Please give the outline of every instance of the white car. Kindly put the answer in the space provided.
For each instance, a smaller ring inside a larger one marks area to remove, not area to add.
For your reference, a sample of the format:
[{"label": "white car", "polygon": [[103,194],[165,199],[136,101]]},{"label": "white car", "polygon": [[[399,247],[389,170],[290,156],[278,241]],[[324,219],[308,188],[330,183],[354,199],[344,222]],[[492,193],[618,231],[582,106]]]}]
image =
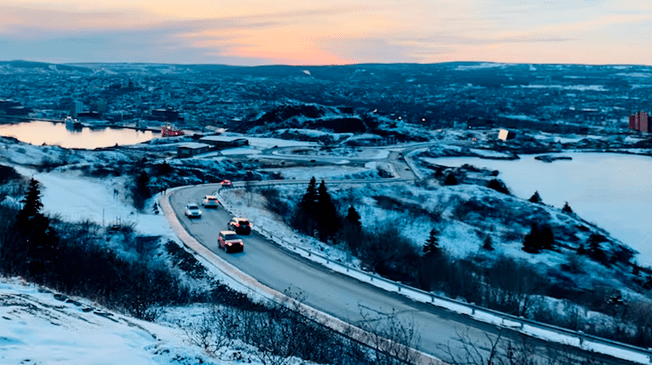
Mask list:
[{"label": "white car", "polygon": [[197,204],[191,203],[186,205],[185,214],[188,218],[201,218],[202,213]]}]

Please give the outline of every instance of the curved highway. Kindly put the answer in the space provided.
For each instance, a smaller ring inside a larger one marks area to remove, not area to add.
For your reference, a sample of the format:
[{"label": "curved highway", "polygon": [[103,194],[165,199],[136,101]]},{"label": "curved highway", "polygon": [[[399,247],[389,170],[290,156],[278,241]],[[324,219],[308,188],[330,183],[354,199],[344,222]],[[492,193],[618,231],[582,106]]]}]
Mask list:
[{"label": "curved highway", "polygon": [[[225,230],[231,215],[221,207],[214,209],[203,209],[203,218],[189,220],[183,213],[185,205],[190,202],[199,203],[204,195],[214,194],[218,187],[214,185],[200,185],[179,189],[169,195],[170,203],[183,227],[200,243],[231,265],[263,284],[281,293],[287,290],[301,294],[306,305],[355,325],[366,319],[377,317],[374,313],[390,314],[395,313],[402,322],[413,326],[421,336],[416,348],[445,361],[450,361],[447,347],[458,356],[465,356],[458,335],[463,334],[475,342],[483,344],[478,350],[486,353],[487,337],[495,338],[499,332],[496,327],[475,321],[444,309],[413,301],[395,293],[385,291],[336,272],[306,259],[270,241],[254,232],[249,236],[243,236],[245,248],[243,253],[227,254],[217,247],[217,232]],[[555,346],[539,340],[530,339],[538,348]],[[607,363],[628,363],[605,357],[599,357]],[[518,338],[518,334],[503,330],[502,335]]]}]

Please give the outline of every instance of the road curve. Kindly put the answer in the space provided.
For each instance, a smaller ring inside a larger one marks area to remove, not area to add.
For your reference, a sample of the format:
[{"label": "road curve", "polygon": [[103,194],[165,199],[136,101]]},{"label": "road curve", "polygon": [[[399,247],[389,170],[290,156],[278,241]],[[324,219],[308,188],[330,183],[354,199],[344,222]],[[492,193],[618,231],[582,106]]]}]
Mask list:
[{"label": "road curve", "polygon": [[[496,338],[501,331],[495,327],[431,305],[413,301],[401,295],[383,290],[330,270],[326,267],[305,259],[253,232],[250,236],[244,236],[245,249],[243,253],[226,254],[217,247],[217,233],[225,228],[231,215],[221,207],[215,210],[203,209],[204,213],[202,219],[190,220],[183,213],[183,207],[189,202],[199,203],[204,195],[215,193],[219,186],[212,184],[178,189],[168,195],[169,202],[183,228],[202,245],[234,268],[245,273],[256,281],[280,293],[289,290],[295,293],[300,292],[304,303],[310,307],[351,324],[358,325],[362,321],[378,317],[375,313],[388,314],[393,313],[404,323],[415,328],[420,335],[420,342],[414,347],[425,353],[449,362],[451,353],[461,357],[466,355],[459,338],[461,334],[477,344],[477,350],[487,353],[487,338]],[[534,339],[530,340],[543,355],[545,347],[559,347]],[[503,329],[501,335],[517,340],[520,335]],[[628,362],[600,356],[605,363],[624,364]],[[386,179],[386,183],[399,182],[402,179]],[[298,181],[279,181],[273,183],[303,183]],[[250,182],[251,186],[262,185],[264,182]]]}]

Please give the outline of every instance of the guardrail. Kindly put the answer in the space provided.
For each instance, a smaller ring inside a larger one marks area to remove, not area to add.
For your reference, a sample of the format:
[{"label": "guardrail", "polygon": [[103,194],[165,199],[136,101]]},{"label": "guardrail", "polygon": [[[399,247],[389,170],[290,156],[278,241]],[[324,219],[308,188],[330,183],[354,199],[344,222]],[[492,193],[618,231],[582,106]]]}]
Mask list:
[{"label": "guardrail", "polygon": [[414,365],[446,365],[448,364],[435,357],[419,350],[407,347],[401,344],[368,332],[329,314],[322,312],[273,289],[264,285],[228,263],[198,241],[187,231],[185,226],[179,221],[170,203],[170,196],[176,191],[190,186],[172,188],[168,194],[160,197],[159,201],[161,208],[168,219],[172,228],[184,245],[206,260],[234,282],[246,289],[246,293],[254,293],[264,299],[279,305],[289,305],[289,307],[313,322],[323,325],[339,333],[343,336],[364,346],[382,353],[397,351],[407,354],[415,360]]},{"label": "guardrail", "polygon": [[[339,261],[333,260],[321,254],[296,245],[260,227],[253,225],[255,231],[274,242],[280,243],[300,255],[313,261],[324,265],[330,269],[350,276],[359,280],[389,291],[394,291],[414,300],[427,303],[453,311],[460,314],[466,315],[480,322],[488,323],[525,334],[549,342],[554,342],[579,348],[584,350],[603,354],[643,364],[652,364],[652,349],[645,349],[631,345],[610,340],[592,335],[555,326],[500,312],[472,304],[462,302],[412,287],[387,279],[375,274],[344,265]],[[224,205],[224,199],[220,199],[225,209],[235,216],[242,215],[238,212],[235,212],[229,204]],[[245,186],[239,184],[233,188],[241,188]],[[296,184],[307,184],[297,180]],[[218,194],[222,188],[218,188]]]}]

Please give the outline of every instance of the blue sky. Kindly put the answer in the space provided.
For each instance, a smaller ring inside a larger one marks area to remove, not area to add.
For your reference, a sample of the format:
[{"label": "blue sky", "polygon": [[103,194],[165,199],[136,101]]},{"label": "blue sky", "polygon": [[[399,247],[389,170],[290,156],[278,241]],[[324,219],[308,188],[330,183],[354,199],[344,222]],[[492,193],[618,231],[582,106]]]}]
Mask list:
[{"label": "blue sky", "polygon": [[650,64],[650,51],[652,44],[652,2],[627,0],[510,1],[362,0],[291,1],[279,2],[256,0],[227,1],[193,0],[179,1],[168,0],[150,1],[100,0],[89,2],[74,0],[55,1],[5,0],[0,6],[0,60],[22,59],[51,62],[145,62],[168,63],[218,63],[239,65],[283,64],[304,65],[366,63],[481,61],[528,63]]}]

